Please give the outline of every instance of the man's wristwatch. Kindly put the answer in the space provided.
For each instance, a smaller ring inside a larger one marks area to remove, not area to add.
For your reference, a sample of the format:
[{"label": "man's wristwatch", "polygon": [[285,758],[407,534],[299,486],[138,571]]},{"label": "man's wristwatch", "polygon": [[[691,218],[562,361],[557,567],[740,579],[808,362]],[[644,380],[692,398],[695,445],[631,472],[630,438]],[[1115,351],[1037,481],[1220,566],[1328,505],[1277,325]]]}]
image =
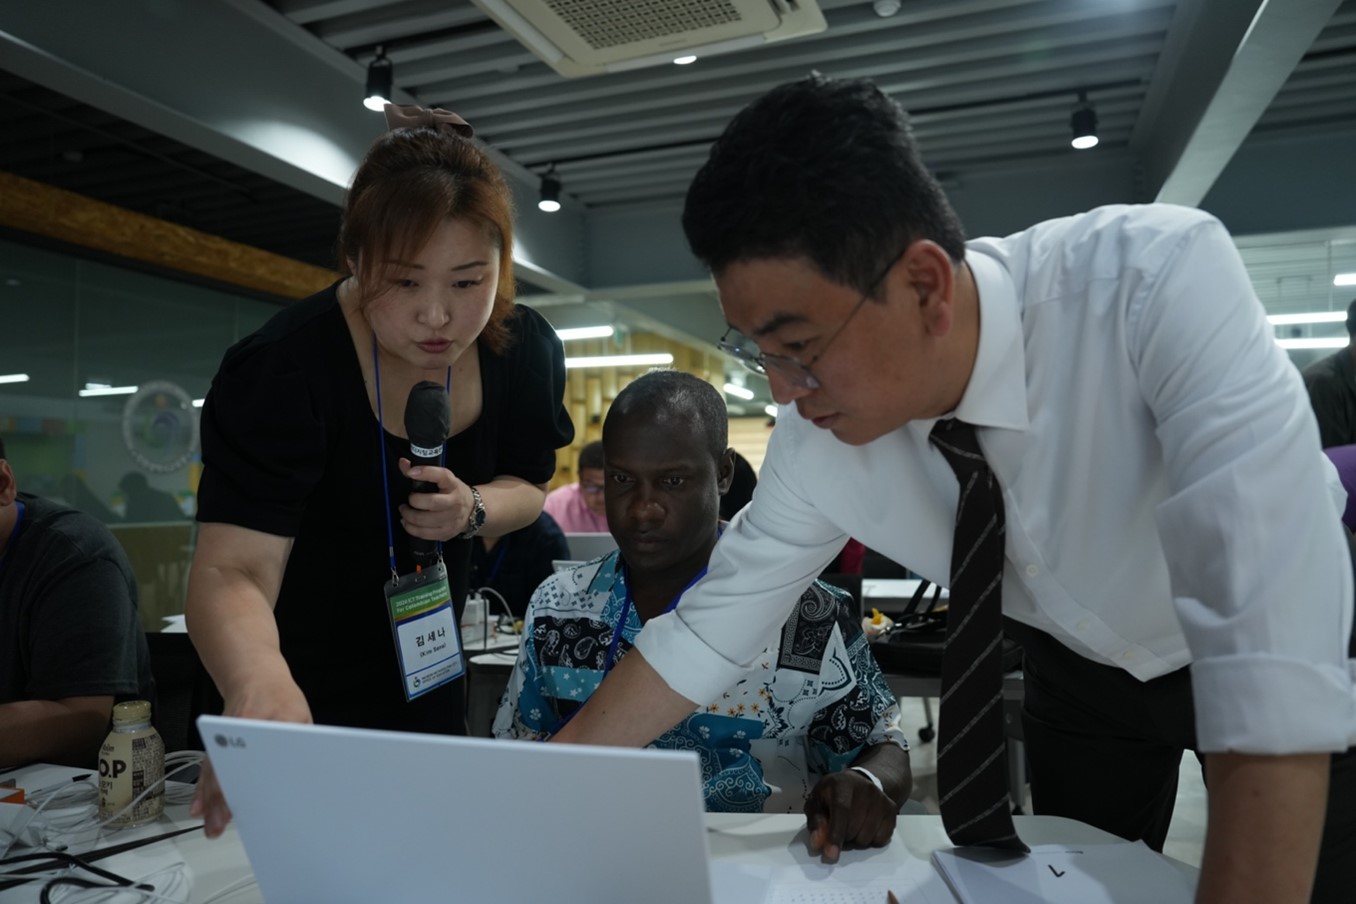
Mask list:
[{"label": "man's wristwatch", "polygon": [[473,507],[468,516],[467,529],[458,536],[462,539],[468,539],[477,535],[484,526],[486,519],[486,513],[481,494],[475,486],[471,486],[470,490],[473,497]]}]

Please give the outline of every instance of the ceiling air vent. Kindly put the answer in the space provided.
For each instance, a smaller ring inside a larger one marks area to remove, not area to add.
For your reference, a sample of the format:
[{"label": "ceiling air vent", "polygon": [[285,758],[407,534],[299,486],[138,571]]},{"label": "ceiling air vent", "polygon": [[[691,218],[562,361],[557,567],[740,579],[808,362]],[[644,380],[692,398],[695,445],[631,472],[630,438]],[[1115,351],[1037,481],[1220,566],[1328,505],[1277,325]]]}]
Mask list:
[{"label": "ceiling air vent", "polygon": [[631,69],[671,62],[681,55],[712,55],[823,31],[827,24],[814,0],[472,0],[482,10],[561,75],[571,77]]}]

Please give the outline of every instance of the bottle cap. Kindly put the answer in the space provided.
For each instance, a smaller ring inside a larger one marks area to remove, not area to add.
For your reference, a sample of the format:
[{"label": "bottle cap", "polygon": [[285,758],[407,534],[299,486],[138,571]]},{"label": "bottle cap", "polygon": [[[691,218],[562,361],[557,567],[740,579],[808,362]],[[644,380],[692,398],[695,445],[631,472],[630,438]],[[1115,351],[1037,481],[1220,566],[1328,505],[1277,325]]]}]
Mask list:
[{"label": "bottle cap", "polygon": [[151,704],[145,700],[133,700],[116,704],[113,708],[112,721],[115,726],[149,722],[151,717]]}]

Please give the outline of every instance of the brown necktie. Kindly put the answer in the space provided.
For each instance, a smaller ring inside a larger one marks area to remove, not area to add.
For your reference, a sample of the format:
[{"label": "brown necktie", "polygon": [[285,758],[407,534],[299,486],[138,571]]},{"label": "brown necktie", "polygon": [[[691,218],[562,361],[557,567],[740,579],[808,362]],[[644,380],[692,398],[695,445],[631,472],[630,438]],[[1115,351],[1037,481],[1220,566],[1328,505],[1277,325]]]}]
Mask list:
[{"label": "brown necktie", "polygon": [[981,845],[1025,851],[1029,850],[1016,834],[1011,816],[1002,705],[1002,629],[1001,592],[1004,557],[1004,510],[1001,490],[979,447],[973,426],[948,418],[937,423],[929,436],[956,474],[960,490],[951,564],[946,642],[941,675],[942,691],[937,755],[939,802],[944,828],[956,845]]}]

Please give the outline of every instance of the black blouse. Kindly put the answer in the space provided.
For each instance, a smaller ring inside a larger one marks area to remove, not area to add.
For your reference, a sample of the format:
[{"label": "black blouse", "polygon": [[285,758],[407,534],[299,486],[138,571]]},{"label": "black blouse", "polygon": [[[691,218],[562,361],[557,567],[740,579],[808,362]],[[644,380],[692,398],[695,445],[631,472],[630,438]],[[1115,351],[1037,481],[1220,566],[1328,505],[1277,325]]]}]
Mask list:
[{"label": "black blouse", "polygon": [[[448,733],[464,733],[464,682],[458,681],[406,703],[382,586],[390,578],[376,417],[371,410],[352,339],[337,299],[337,285],[288,307],[226,352],[201,413],[203,471],[198,494],[198,521],[227,523],[294,539],[275,610],[284,656],[318,723]],[[484,407],[479,418],[447,443],[447,467],[467,484],[482,484],[501,474],[545,484],[555,471],[555,449],[570,444],[574,430],[563,404],[565,377],[563,347],[549,324],[537,312],[519,305],[509,323],[512,339],[502,355],[478,344]],[[408,455],[408,440],[384,433],[397,564],[402,575],[413,570],[409,539],[400,526],[397,507],[408,498],[411,483],[398,471],[398,458]],[[470,542],[455,539],[443,545],[458,616],[466,594]]]}]

